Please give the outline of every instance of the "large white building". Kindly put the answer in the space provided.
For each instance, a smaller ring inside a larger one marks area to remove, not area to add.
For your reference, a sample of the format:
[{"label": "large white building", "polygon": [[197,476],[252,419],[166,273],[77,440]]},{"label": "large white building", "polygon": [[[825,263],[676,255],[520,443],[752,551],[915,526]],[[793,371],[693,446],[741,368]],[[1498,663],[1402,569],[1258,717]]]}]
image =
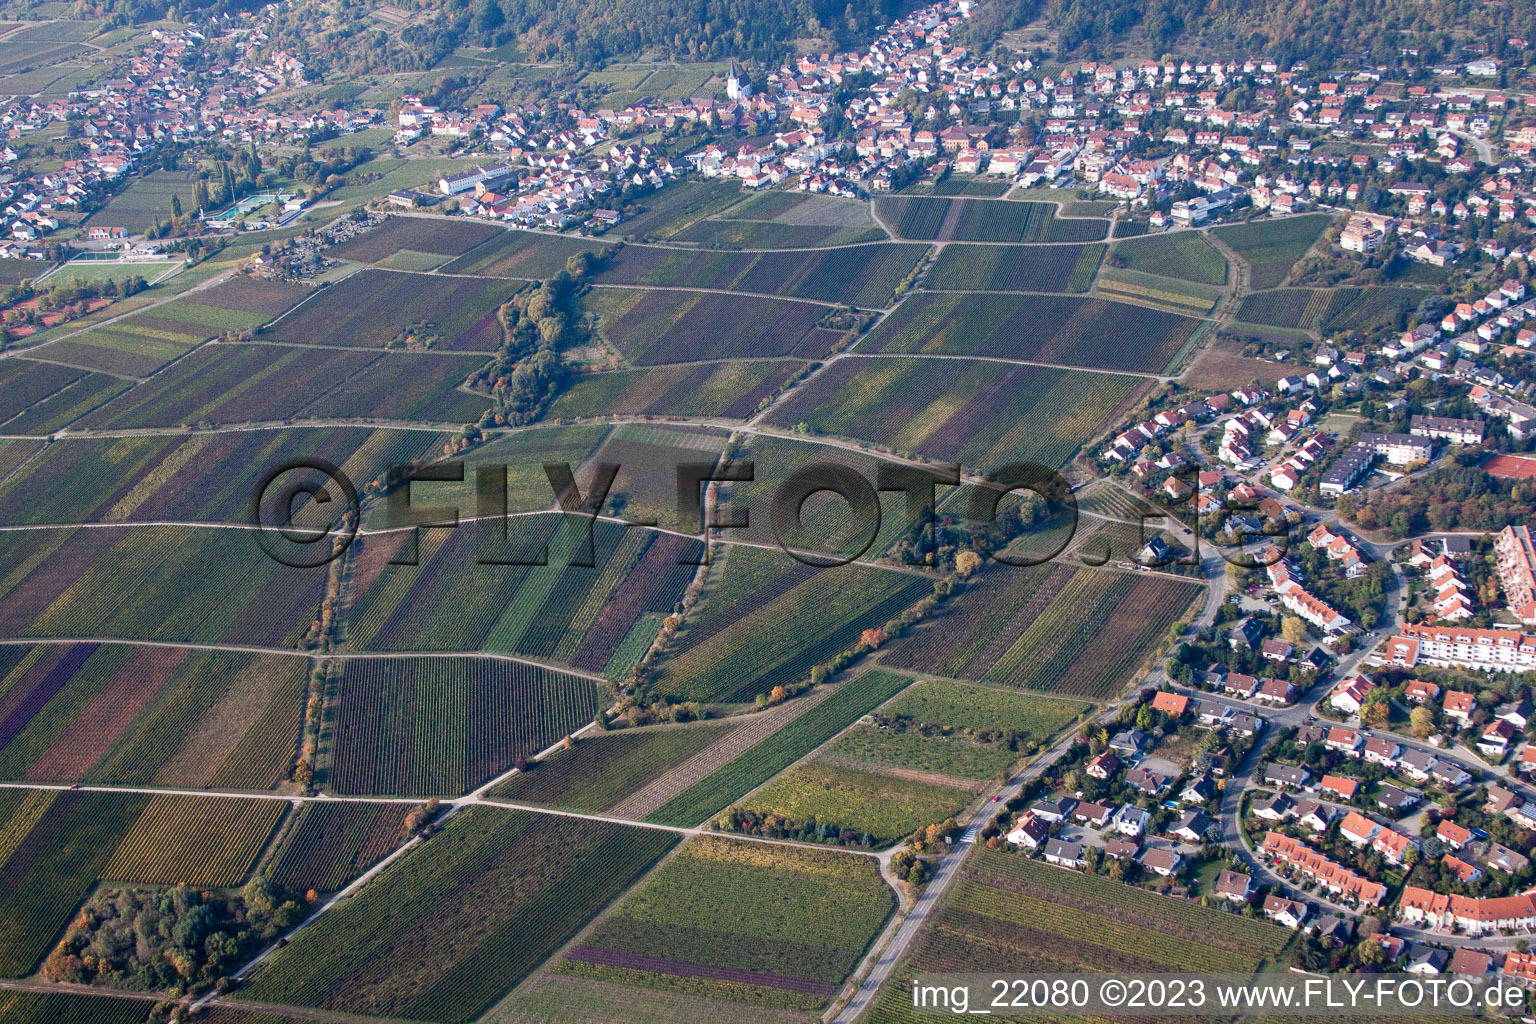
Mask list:
[{"label": "large white building", "polygon": [[1498,571],[1508,608],[1518,619],[1529,625],[1536,625],[1536,551],[1529,528],[1523,525],[1505,527],[1495,538],[1495,551]]},{"label": "large white building", "polygon": [[1536,670],[1536,635],[1508,629],[1477,629],[1453,626],[1410,625],[1403,626],[1399,634],[1388,641],[1376,659],[1383,663],[1409,668],[1421,663],[1437,666],[1482,671],[1521,672]]}]

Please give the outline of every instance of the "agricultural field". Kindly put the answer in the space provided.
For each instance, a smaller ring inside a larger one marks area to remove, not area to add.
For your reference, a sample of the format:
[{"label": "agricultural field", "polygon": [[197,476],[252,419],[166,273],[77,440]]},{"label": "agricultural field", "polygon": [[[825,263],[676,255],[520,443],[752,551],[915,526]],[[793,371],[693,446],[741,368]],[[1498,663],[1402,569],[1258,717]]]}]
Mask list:
[{"label": "agricultural field", "polygon": [[[775,491],[794,475],[811,467],[848,467],[872,486],[877,483],[881,466],[893,464],[867,453],[803,438],[754,433],[733,456],[736,460],[754,463],[754,480],[719,484],[720,517],[746,517],[747,526],[724,533],[725,538],[756,544],[775,545],[779,543],[771,512]],[[881,506],[880,528],[870,540],[870,523],[858,517],[845,499],[831,491],[813,494],[800,506],[800,527],[783,532],[795,549],[812,554],[847,557],[869,542],[860,559],[876,560],[918,522],[899,491],[878,492]],[[935,495],[942,498],[948,489],[940,486]]]},{"label": "agricultural field", "polygon": [[485,364],[484,356],[305,348],[251,343],[206,345],[80,419],[81,427],[118,428],[267,423],[305,419],[357,418],[371,420],[412,420],[458,426],[475,420],[492,404],[487,397],[459,390],[469,375]]},{"label": "agricultural field", "polygon": [[718,463],[728,438],[724,431],[701,427],[625,424],[616,426],[584,467],[577,472],[576,479],[582,494],[589,494],[599,463],[618,465],[604,512],[637,524],[650,523],[687,533],[702,533],[702,523],[682,521],[678,504],[678,479],[680,466]]},{"label": "agricultural field", "polygon": [[670,239],[696,222],[737,202],[741,195],[740,185],[736,180],[713,179],[698,181],[681,181],[637,201],[641,212],[631,214],[613,230],[627,239]]},{"label": "agricultural field", "polygon": [[368,802],[307,802],[297,813],[297,818],[264,868],[264,873],[274,883],[296,893],[337,891],[402,844],[408,836],[404,821],[412,809],[409,804]]},{"label": "agricultural field", "polygon": [[1153,504],[1107,481],[1101,485],[1078,494],[1078,505],[1081,512],[1121,519],[1133,522],[1144,522],[1144,516],[1163,517],[1167,512]]},{"label": "agricultural field", "polygon": [[1108,419],[1144,387],[1140,378],[1118,374],[1089,373],[1061,368],[1001,364],[987,360],[856,357],[839,360],[773,411],[768,421],[782,427],[861,440],[894,450],[988,471],[1010,462],[1031,461],[1055,467],[1069,460],[1087,440],[1099,433]]},{"label": "agricultural field", "polygon": [[845,341],[846,332],[817,326],[828,311],[823,305],[779,299],[730,295],[717,292],[603,288],[594,290],[582,301],[599,316],[598,331],[632,364],[642,366],[737,358],[772,358],[797,357],[808,360],[824,357]]},{"label": "agricultural field", "polygon": [[606,811],[659,776],[729,734],[737,725],[727,721],[602,732],[580,740],[569,750],[555,751],[494,787],[488,796],[517,803],[537,804],[593,812]]},{"label": "agricultural field", "polygon": [[1351,331],[1368,331],[1381,328],[1406,326],[1409,316],[1430,293],[1420,289],[1388,287],[1356,288],[1344,287],[1329,289],[1280,289],[1255,293],[1244,298],[1236,314],[1236,320],[1248,323],[1332,334]]},{"label": "agricultural field", "polygon": [[[478,651],[513,655],[602,672],[645,612],[671,612],[694,568],[678,562],[697,558],[698,541],[599,521],[592,524],[593,550],[586,550],[588,519],[551,514],[513,518],[503,539],[500,521],[421,531],[418,550],[411,551],[411,531],[363,537],[352,549],[353,601],[345,640],[353,651]],[[388,564],[390,560],[414,557],[417,564]]]},{"label": "agricultural field", "polygon": [[140,1000],[104,997],[66,992],[0,991],[0,1018],[15,1024],[140,1024],[148,1018],[153,1003]]},{"label": "agricultural field", "polygon": [[810,193],[767,191],[747,194],[741,201],[710,217],[697,222],[674,237],[675,241],[700,243],[708,246],[753,249],[784,249],[814,246],[832,246],[884,240],[889,237],[870,217],[868,204],[860,201]]},{"label": "agricultural field", "polygon": [[549,420],[569,420],[615,415],[672,417],[748,419],[766,399],[808,368],[808,363],[794,360],[775,361],[764,360],[650,367],[643,369],[595,373],[579,376],[554,402],[546,415]]},{"label": "agricultural field", "polygon": [[877,217],[902,239],[1000,243],[1091,242],[1103,239],[1109,230],[1109,220],[1094,218],[1058,219],[1054,203],[946,197],[902,196],[876,199]]},{"label": "agricultural field", "polygon": [[481,280],[372,269],[365,269],[329,286],[260,333],[261,341],[366,348],[385,348],[395,344],[408,327],[424,325],[419,332],[437,340],[432,349],[494,354],[503,340],[503,330],[496,311],[516,290],[516,284],[492,279]]},{"label": "agricultural field", "polygon": [[810,820],[873,838],[875,847],[882,848],[900,841],[918,829],[959,814],[975,797],[971,788],[885,774],[831,762],[812,760],[794,767],[735,805],[751,818],[777,814],[797,823]]},{"label": "agricultural field", "polygon": [[1020,569],[999,565],[972,584],[941,613],[908,636],[892,643],[881,661],[889,667],[1100,700],[1115,693],[1153,644],[1198,595],[1201,586],[1158,576],[1075,569],[1060,562]]},{"label": "agricultural field", "polygon": [[1112,251],[1114,260],[1128,269],[1200,284],[1219,286],[1226,284],[1228,273],[1227,263],[1222,254],[1197,231],[1179,231],[1147,236],[1117,243]]},{"label": "agricultural field", "polygon": [[0,977],[29,975],[71,918],[77,905],[99,881],[150,884],[239,885],[288,806],[286,801],[14,789],[0,791]]},{"label": "agricultural field", "polygon": [[493,235],[441,268],[442,272],[535,280],[549,278],[564,270],[570,257],[582,252],[602,253],[612,247],[608,244],[588,239],[513,230],[499,229]]},{"label": "agricultural field", "polygon": [[773,846],[701,836],[689,842],[596,924],[549,972],[625,985],[641,1008],[670,993],[766,1008],[815,1010],[825,1005],[858,963],[896,904],[871,857],[836,852]]},{"label": "agricultural field", "polygon": [[21,258],[0,258],[0,286],[19,284],[27,280],[33,279],[52,268],[54,264],[41,260],[33,260]]},{"label": "agricultural field", "polygon": [[459,1024],[475,1020],[544,961],[678,842],[675,833],[475,806],[457,814],[430,843],[396,860],[352,897],[294,936],[287,946],[259,966],[239,995],[259,1002]]},{"label": "agricultural field", "polygon": [[1212,233],[1223,243],[1231,248],[1250,266],[1249,287],[1255,290],[1274,288],[1284,281],[1292,265],[1306,253],[1331,223],[1332,217],[1326,214],[1310,214],[1282,219],[1259,219],[1246,224],[1215,228]]},{"label": "agricultural field", "polygon": [[[555,506],[555,492],[543,467],[547,464],[581,466],[612,430],[607,425],[573,425],[569,426],[541,426],[500,435],[460,457],[446,461],[464,464],[463,481],[435,481],[413,484],[412,503],[454,509],[464,518],[480,514],[477,478],[483,469],[506,472],[505,507],[508,514],[549,510]],[[371,530],[387,526],[390,517],[384,502],[369,502],[364,508],[364,523]],[[493,515],[500,511],[494,504],[486,512]],[[434,445],[441,435],[431,435]]]},{"label": "agricultural field", "polygon": [[917,778],[923,781],[948,783],[958,787],[994,780],[1021,757],[1004,745],[981,745],[959,740],[931,737],[915,732],[899,732],[871,725],[858,725],[828,745],[821,756],[826,761],[902,778]]},{"label": "agricultural field", "polygon": [[1093,708],[1087,703],[940,680],[917,682],[882,709],[880,725],[857,725],[825,749],[825,758],[902,774],[913,771],[928,772],[973,783],[990,780]]},{"label": "agricultural field", "polygon": [[182,527],[111,527],[87,529],[42,529],[0,534],[0,563],[13,567],[0,584],[0,635],[16,638],[111,638],[294,648],[304,639],[319,608],[325,585],[325,573],[291,568],[265,556],[247,531]]},{"label": "agricultural field", "polygon": [[85,643],[0,647],[0,669],[9,695],[0,725],[0,778],[41,783],[90,783],[187,788],[270,789],[286,779],[296,754],[308,666],[304,658],[172,647]]},{"label": "agricultural field", "polygon": [[885,242],[810,251],[753,251],[707,250],[638,245],[626,246],[606,261],[596,279],[602,284],[725,290],[858,306],[862,308],[881,308],[891,305],[896,287],[914,270],[928,249],[925,245]]},{"label": "agricultural field", "polygon": [[1223,287],[1199,284],[1130,270],[1105,267],[1101,270],[1094,286],[1095,295],[1101,298],[1152,307],[1169,313],[1203,317],[1212,313],[1225,295]]},{"label": "agricultural field", "polygon": [[807,566],[781,551],[737,546],[711,574],[706,595],[671,648],[655,683],[657,691],[682,699],[743,704],[770,690],[774,684],[802,679],[817,664],[857,642],[863,629],[878,627],[931,591],[931,581],[921,574],[871,568],[857,563],[827,568]]},{"label": "agricultural field", "polygon": [[646,816],[648,821],[690,828],[738,800],[900,692],[910,683],[911,677],[881,670],[868,670],[836,685],[812,707],[798,714],[762,740],[717,767]]},{"label": "agricultural field", "polygon": [[459,218],[438,218],[391,216],[372,229],[330,248],[326,254],[337,259],[389,266],[392,262],[401,260],[402,254],[429,258],[408,262],[426,263],[419,269],[429,269],[467,252],[505,233],[496,225]]},{"label": "agricultural field", "polygon": [[954,244],[945,247],[923,278],[922,288],[935,291],[1013,291],[1086,292],[1091,287],[1106,247],[1096,243],[1081,246],[975,245]]},{"label": "agricultural field", "polygon": [[429,431],[371,430],[364,428],[291,428],[239,432],[112,437],[71,437],[51,443],[40,456],[0,482],[0,524],[155,521],[249,523],[251,499],[265,475],[298,452],[333,463],[360,485],[383,476],[389,467],[439,456],[443,436]]},{"label": "agricultural field", "polygon": [[129,233],[137,234],[149,229],[157,217],[162,224],[169,223],[173,215],[172,195],[179,197],[184,213],[194,212],[194,185],[197,178],[192,172],[156,170],[135,178],[126,189],[111,198],[105,207],[93,214],[85,223],[89,226],[116,226],[125,228]]},{"label": "agricultural field", "polygon": [[86,330],[39,347],[39,356],[117,374],[144,376],[185,353],[211,336],[251,331],[303,299],[309,289],[255,278],[237,278],[205,290]]},{"label": "agricultural field", "polygon": [[132,382],[100,373],[22,358],[11,358],[0,362],[0,429],[9,434],[49,434],[80,417],[128,388]]},{"label": "agricultural field", "polygon": [[590,723],[598,708],[596,688],[591,680],[525,664],[480,658],[346,659],[337,682],[334,751],[326,782],[337,793],[409,796],[457,796],[510,769],[519,758],[530,757]]},{"label": "agricultural field", "polygon": [[[1279,957],[1293,933],[1267,921],[1248,918],[1002,852],[980,848],[964,864],[961,876],[935,920],[895,974],[958,972],[1122,973],[1217,972],[1248,974]],[[864,1019],[881,1024],[928,1020],[912,1012],[910,996],[901,985],[889,985]]]},{"label": "agricultural field", "polygon": [[220,799],[173,795],[153,796],[102,871],[105,879],[146,884],[233,887],[241,884],[287,809],[285,800]]},{"label": "agricultural field", "polygon": [[917,353],[984,356],[1143,373],[1161,373],[1201,324],[1199,320],[1137,306],[1091,298],[1005,294],[916,294],[908,298],[858,345],[861,353]]}]

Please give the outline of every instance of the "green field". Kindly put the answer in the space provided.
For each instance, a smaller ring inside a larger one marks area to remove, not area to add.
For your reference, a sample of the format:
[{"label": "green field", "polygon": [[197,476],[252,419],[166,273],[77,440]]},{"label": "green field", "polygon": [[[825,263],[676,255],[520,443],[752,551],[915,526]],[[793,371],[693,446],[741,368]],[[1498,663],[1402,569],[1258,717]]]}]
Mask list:
[{"label": "green field", "polygon": [[1430,293],[1420,289],[1389,287],[1358,288],[1343,287],[1328,289],[1279,289],[1251,294],[1244,298],[1236,314],[1236,319],[1246,323],[1327,333],[1403,328],[1416,308]]},{"label": "green field", "polygon": [[1069,460],[1085,442],[1100,432],[1109,418],[1144,387],[1138,377],[963,359],[890,358],[856,356],[842,359],[794,393],[768,416],[773,425],[817,433],[861,440],[895,450],[989,472],[1011,462],[1031,461],[1055,467]]},{"label": "green field", "polygon": [[408,419],[457,427],[477,419],[491,404],[488,398],[458,390],[470,374],[485,365],[485,356],[304,348],[253,343],[204,345],[82,418],[82,427],[133,427],[264,423],[308,419],[356,418],[367,421]]},{"label": "green field", "polygon": [[690,841],[611,911],[551,968],[555,973],[627,985],[641,1010],[669,994],[683,994],[765,1008],[816,1010],[825,1004],[855,967],[895,906],[894,896],[881,879],[872,857],[702,837]]},{"label": "green field", "polygon": [[598,328],[604,338],[631,364],[641,366],[740,358],[795,357],[806,360],[824,357],[846,341],[846,332],[817,326],[829,310],[821,305],[782,299],[704,291],[658,290],[627,288],[598,288],[586,296],[582,303],[599,317]]},{"label": "green field", "polygon": [[1095,283],[1095,294],[1101,298],[1152,306],[1170,313],[1192,316],[1206,316],[1212,313],[1225,294],[1221,286],[1205,285],[1141,272],[1132,269],[1102,268]]},{"label": "green field", "polygon": [[928,249],[925,245],[884,242],[809,251],[750,251],[706,250],[640,245],[626,246],[606,261],[596,280],[605,284],[725,290],[852,305],[867,309],[890,306],[896,287],[913,271]]},{"label": "green field", "polygon": [[631,211],[614,231],[628,239],[670,239],[697,221],[736,202],[741,192],[738,181],[714,179],[706,181],[684,181],[674,183],[639,200],[637,211]]},{"label": "green field", "polygon": [[714,702],[748,702],[774,685],[806,677],[814,665],[855,644],[864,629],[880,626],[931,590],[931,581],[920,575],[873,569],[858,563],[822,569],[807,566],[780,551],[741,547],[732,550],[688,626],[669,653],[655,684],[660,692],[681,698]]},{"label": "green field", "polygon": [[[918,973],[1016,971],[1021,963],[1040,973],[1115,973],[1222,972],[1248,974],[1281,955],[1293,933],[1267,921],[1249,918],[1007,853],[981,848],[969,858],[938,917],[897,969],[898,978]],[[930,1019],[913,1011],[907,986],[888,985],[864,1019],[882,1024]]]},{"label": "green field", "polygon": [[1225,259],[1200,233],[1193,231],[1180,231],[1144,237],[1117,243],[1112,253],[1128,269],[1201,284],[1222,285],[1226,283],[1228,270]]},{"label": "green field", "polygon": [[747,419],[787,381],[804,371],[809,364],[796,360],[772,361],[764,360],[649,367],[644,369],[587,374],[577,378],[551,406],[546,416],[553,421],[619,415],[680,416],[694,418]]},{"label": "green field", "polygon": [[748,816],[779,815],[793,822],[815,821],[845,831],[872,836],[876,847],[887,847],[921,828],[959,814],[974,797],[972,789],[895,777],[833,763],[813,760],[797,765],[736,805]]},{"label": "green field", "polygon": [[859,352],[914,353],[985,356],[1144,373],[1160,373],[1202,322],[1191,318],[1101,299],[1053,295],[918,293],[908,298],[860,343]]},{"label": "green field", "polygon": [[117,226],[137,235],[150,227],[157,217],[162,224],[168,224],[173,216],[172,195],[179,197],[184,213],[196,213],[193,201],[196,176],[190,172],[156,170],[132,180],[126,189],[116,195],[100,210],[91,215],[86,222],[89,226]]},{"label": "green field", "polygon": [[1026,568],[998,566],[968,586],[965,592],[940,616],[890,646],[882,660],[889,667],[1099,700],[1116,693],[1152,645],[1200,592],[1199,585],[1159,576],[1076,569],[1060,562]]},{"label": "green field", "polygon": [[456,529],[422,531],[414,564],[389,564],[392,559],[410,559],[411,531],[365,537],[354,548],[354,598],[346,639],[353,649],[379,651],[478,651],[512,655],[601,672],[644,612],[672,610],[693,567],[679,562],[691,553],[697,541],[599,521],[593,528],[594,548],[587,550],[586,520],[553,514],[512,519],[503,538],[501,521],[494,519]]},{"label": "green field", "polygon": [[551,277],[565,269],[570,257],[582,252],[602,252],[612,247],[594,240],[514,230],[499,230],[486,240],[461,254],[441,269],[446,273],[475,274],[536,280]]},{"label": "green field", "polygon": [[6,433],[49,434],[74,421],[129,388],[131,381],[72,367],[12,357],[0,364],[0,424]]},{"label": "green field", "polygon": [[663,772],[725,736],[735,727],[727,722],[674,727],[663,727],[605,732],[584,738],[569,750],[556,751],[498,785],[491,791],[490,796],[518,803],[545,804],[558,807],[597,812],[607,810]]},{"label": "green field", "polygon": [[849,679],[821,701],[754,746],[713,771],[649,815],[647,820],[686,827],[693,826],[745,795],[905,688],[911,678],[873,669]]},{"label": "green field", "polygon": [[888,239],[887,235],[870,217],[868,204],[854,200],[810,193],[767,191],[748,193],[740,201],[678,233],[674,240],[728,248],[770,249],[844,245]]},{"label": "green field", "polygon": [[305,298],[308,288],[254,278],[238,277],[209,288],[86,330],[78,334],[45,344],[38,351],[42,357],[121,375],[145,376],[215,335],[232,335],[255,330]]},{"label": "green field", "polygon": [[1097,241],[1105,237],[1110,222],[1094,218],[1062,219],[1057,217],[1055,203],[928,196],[899,196],[877,199],[876,206],[878,216],[898,237],[907,239],[1004,243]]},{"label": "green field", "polygon": [[953,244],[945,247],[923,279],[923,288],[938,291],[1024,291],[1085,292],[1089,290],[1106,247],[1100,243],[1078,246],[975,245]]},{"label": "green field", "polygon": [[112,527],[89,529],[48,529],[0,534],[0,563],[15,567],[0,583],[0,630],[8,637],[101,638],[261,646],[296,647],[309,631],[324,592],[324,574],[290,567],[265,556],[249,531],[176,527]]},{"label": "green field", "polygon": [[376,879],[292,939],[285,948],[260,966],[240,993],[256,1001],[455,1024],[476,1019],[549,956],[678,841],[674,833],[487,808],[471,808],[459,814],[426,845],[391,864]]},{"label": "green field", "polygon": [[1331,222],[1332,216],[1325,214],[1311,214],[1281,219],[1259,219],[1246,224],[1213,229],[1214,235],[1238,254],[1250,267],[1250,287],[1256,290],[1272,288],[1282,283],[1294,263],[1309,250]]}]

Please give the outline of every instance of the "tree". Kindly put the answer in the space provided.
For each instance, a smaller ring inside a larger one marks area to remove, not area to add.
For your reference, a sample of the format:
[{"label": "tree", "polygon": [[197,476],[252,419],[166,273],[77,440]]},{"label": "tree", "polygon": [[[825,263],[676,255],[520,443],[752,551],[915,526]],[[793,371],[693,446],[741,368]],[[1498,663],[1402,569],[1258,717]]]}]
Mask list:
[{"label": "tree", "polygon": [[877,627],[873,627],[862,630],[860,643],[871,650],[876,650],[884,643],[887,638],[886,632],[882,629]]},{"label": "tree", "polygon": [[1282,636],[1287,640],[1298,644],[1306,641],[1308,635],[1305,621],[1296,616],[1283,616],[1281,628]]},{"label": "tree", "polygon": [[955,562],[955,572],[962,579],[968,578],[981,568],[983,564],[982,556],[973,551],[968,550],[958,553]]},{"label": "tree", "polygon": [[1424,739],[1432,735],[1435,729],[1435,718],[1433,710],[1426,706],[1414,707],[1409,716],[1410,728],[1413,736],[1420,739]]}]

